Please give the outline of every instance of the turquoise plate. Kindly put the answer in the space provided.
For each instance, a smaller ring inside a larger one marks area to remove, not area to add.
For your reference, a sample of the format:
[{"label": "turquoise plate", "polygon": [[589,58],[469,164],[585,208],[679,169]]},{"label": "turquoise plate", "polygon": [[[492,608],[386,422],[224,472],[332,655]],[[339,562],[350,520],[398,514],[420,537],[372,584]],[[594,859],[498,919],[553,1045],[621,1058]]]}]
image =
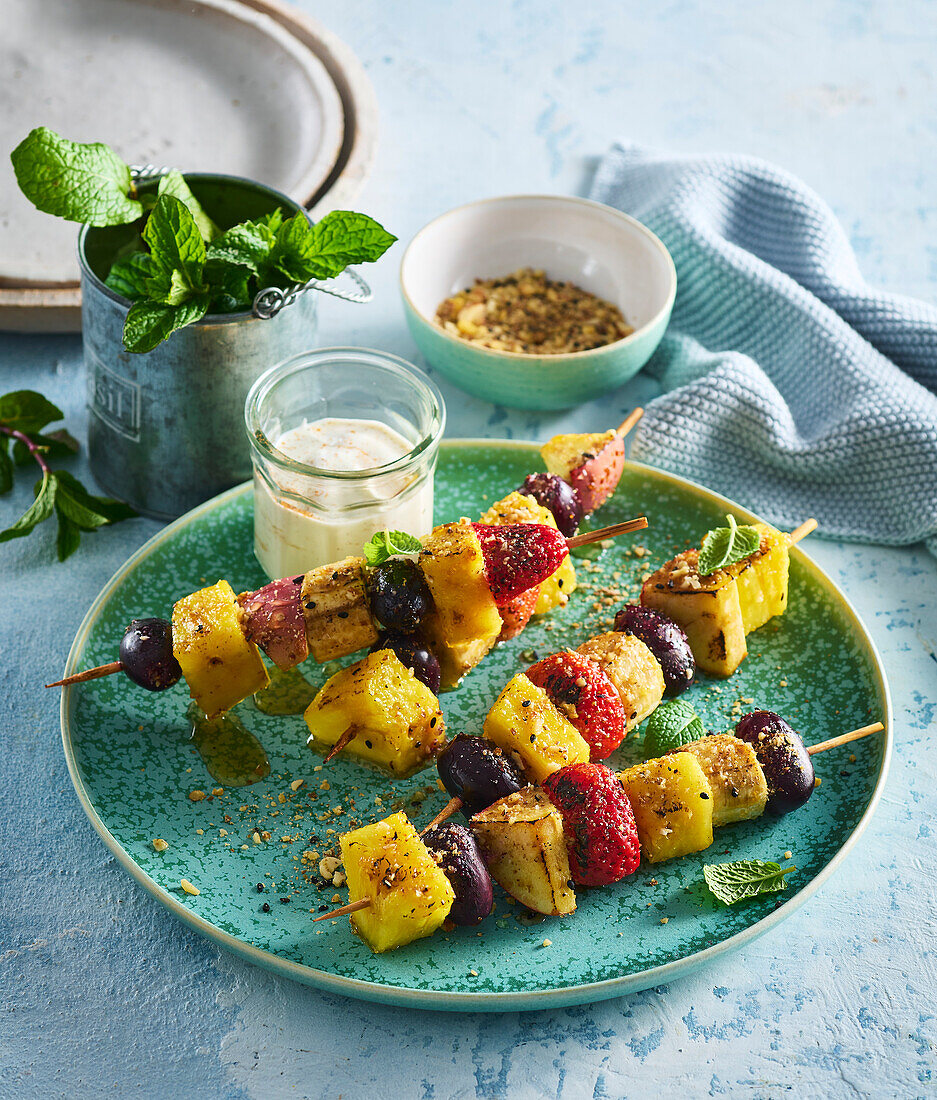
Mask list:
[{"label": "turquoise plate", "polygon": [[[579,910],[569,918],[526,923],[499,891],[495,913],[478,929],[456,929],[376,957],[352,933],[347,918],[312,924],[312,913],[345,892],[318,887],[317,860],[303,852],[324,852],[354,820],[373,820],[403,806],[421,826],[445,803],[432,769],[400,782],[344,758],[326,765],[306,748],[302,716],[270,717],[247,700],[236,711],[270,757],[271,773],[265,781],[192,802],[188,793],[215,787],[190,739],[185,685],[154,695],[117,676],[64,690],[61,710],[65,752],[76,791],[95,828],[129,873],[168,909],[198,931],[253,962],[323,989],[370,1000],[448,1010],[534,1009],[595,1001],[667,982],[771,929],[803,903],[831,875],[867,825],[884,785],[891,743],[887,735],[874,736],[815,758],[822,784],[806,807],[778,821],[765,818],[721,829],[709,852],[652,867],[644,865],[629,880],[610,888],[579,890]],[[890,701],[881,662],[865,629],[840,591],[797,549],[792,556],[789,612],[749,637],[750,655],[730,681],[699,680],[687,694],[711,730],[730,729],[733,714],[761,707],[784,713],[811,743],[881,718],[890,730]],[[479,732],[488,707],[507,680],[533,659],[608,628],[622,593],[636,595],[643,575],[719,522],[727,509],[751,519],[745,510],[689,482],[637,464],[628,464],[617,493],[597,517],[604,525],[645,512],[651,525],[633,541],[621,540],[600,559],[576,562],[582,586],[566,608],[531,624],[520,637],[499,647],[443,703],[449,730]],[[175,598],[226,576],[238,590],[258,586],[264,579],[252,553],[251,487],[242,485],[190,512],[145,544],[108,583],[86,616],[69,654],[67,672],[113,660],[124,625],[133,617],[167,615]],[[443,445],[437,478],[436,522],[476,514],[541,465],[534,445],[467,441]],[[751,857],[781,861],[789,849],[797,866],[787,891],[726,908],[703,885],[703,864]],[[639,739],[631,738],[610,762],[622,766],[641,758]],[[315,688],[328,668],[310,663],[302,669]],[[183,877],[201,890],[197,897],[182,892]],[[152,838],[164,838],[170,847],[158,854]]]}]

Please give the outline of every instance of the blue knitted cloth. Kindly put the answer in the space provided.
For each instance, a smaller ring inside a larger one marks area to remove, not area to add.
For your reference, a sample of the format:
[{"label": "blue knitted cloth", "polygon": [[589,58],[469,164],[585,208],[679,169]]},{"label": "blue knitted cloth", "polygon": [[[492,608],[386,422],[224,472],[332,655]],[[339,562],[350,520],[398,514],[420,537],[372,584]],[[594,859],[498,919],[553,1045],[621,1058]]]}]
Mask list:
[{"label": "blue knitted cloth", "polygon": [[927,540],[931,553],[937,553],[937,307],[875,290],[865,284],[844,231],[826,204],[799,180],[769,164],[742,156],[675,157],[618,144],[603,158],[591,196],[640,219],[660,236],[673,256],[679,279],[672,324],[648,368],[661,382],[666,393],[650,403],[633,439],[633,457],[698,481],[742,503],[788,530],[812,514],[824,535],[893,545]]}]

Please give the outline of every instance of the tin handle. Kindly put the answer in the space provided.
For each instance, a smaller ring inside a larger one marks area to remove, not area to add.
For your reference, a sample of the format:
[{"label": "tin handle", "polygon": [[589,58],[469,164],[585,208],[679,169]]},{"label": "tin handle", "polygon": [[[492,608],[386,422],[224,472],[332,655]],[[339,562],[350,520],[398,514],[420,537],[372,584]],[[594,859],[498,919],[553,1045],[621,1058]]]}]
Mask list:
[{"label": "tin handle", "polygon": [[254,297],[253,312],[255,316],[264,319],[272,318],[283,308],[294,302],[299,295],[313,290],[334,296],[346,301],[361,304],[369,303],[373,297],[373,292],[365,280],[352,268],[347,268],[342,274],[348,277],[354,285],[354,289],[346,290],[323,281],[314,279],[286,290],[273,287],[263,289]]}]

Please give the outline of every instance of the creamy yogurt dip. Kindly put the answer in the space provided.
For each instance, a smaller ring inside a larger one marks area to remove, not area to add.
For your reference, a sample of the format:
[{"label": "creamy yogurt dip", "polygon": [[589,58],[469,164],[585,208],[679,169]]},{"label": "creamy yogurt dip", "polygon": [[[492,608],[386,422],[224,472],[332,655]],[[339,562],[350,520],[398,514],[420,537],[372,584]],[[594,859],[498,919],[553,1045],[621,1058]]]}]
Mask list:
[{"label": "creamy yogurt dip", "polygon": [[422,469],[382,473],[380,469],[409,454],[414,445],[392,428],[380,421],[335,417],[306,422],[271,440],[275,448],[300,464],[338,473],[362,472],[362,476],[349,479],[275,469],[270,471],[274,486],[255,468],[255,555],[271,579],[301,573],[323,564],[361,553],[363,546],[377,530],[396,529],[420,535],[431,529],[433,512],[433,473]]}]

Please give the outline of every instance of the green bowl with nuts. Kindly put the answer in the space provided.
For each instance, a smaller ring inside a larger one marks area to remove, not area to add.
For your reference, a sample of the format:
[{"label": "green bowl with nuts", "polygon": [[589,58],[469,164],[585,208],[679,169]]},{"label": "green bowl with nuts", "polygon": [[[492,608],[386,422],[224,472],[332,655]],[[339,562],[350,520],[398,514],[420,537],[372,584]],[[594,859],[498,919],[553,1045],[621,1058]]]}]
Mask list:
[{"label": "green bowl with nuts", "polygon": [[561,196],[508,196],[466,204],[434,219],[412,239],[402,259],[400,277],[406,319],[414,341],[427,361],[463,390],[491,402],[524,409],[547,410],[568,408],[608,393],[633,377],[656,350],[669,320],[676,291],[676,271],[664,244],[640,222],[601,203]]}]

